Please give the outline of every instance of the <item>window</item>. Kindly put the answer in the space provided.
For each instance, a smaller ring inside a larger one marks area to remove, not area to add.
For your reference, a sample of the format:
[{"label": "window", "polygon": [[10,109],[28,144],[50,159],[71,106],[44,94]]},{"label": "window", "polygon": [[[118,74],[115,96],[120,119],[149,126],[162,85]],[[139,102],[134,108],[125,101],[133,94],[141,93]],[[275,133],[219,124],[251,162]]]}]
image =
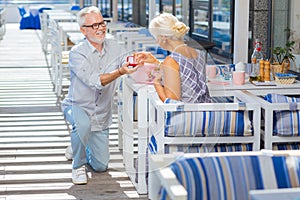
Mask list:
[{"label": "window", "polygon": [[232,63],[232,44],[233,26],[232,28],[233,20],[232,13],[234,7],[233,0],[192,0],[190,13],[191,13],[190,23],[191,29],[191,37],[203,43],[201,44],[213,54],[215,54],[216,62],[221,62]]},{"label": "window", "polygon": [[111,8],[111,0],[98,0],[98,6],[101,11],[101,12],[104,18],[105,17],[109,17],[113,16],[110,14],[112,13]]},{"label": "window", "polygon": [[160,4],[160,9],[155,9],[160,11],[166,13],[170,13],[177,17],[181,22],[182,20],[182,1],[184,0],[157,0],[156,3],[158,7]]},{"label": "window", "polygon": [[0,4],[68,4],[72,3],[72,0],[0,0]]},{"label": "window", "polygon": [[118,20],[123,21],[132,21],[132,0],[118,0]]},{"label": "window", "polygon": [[162,7],[161,9],[163,13],[169,13],[173,14],[173,0],[162,0],[161,2]]}]

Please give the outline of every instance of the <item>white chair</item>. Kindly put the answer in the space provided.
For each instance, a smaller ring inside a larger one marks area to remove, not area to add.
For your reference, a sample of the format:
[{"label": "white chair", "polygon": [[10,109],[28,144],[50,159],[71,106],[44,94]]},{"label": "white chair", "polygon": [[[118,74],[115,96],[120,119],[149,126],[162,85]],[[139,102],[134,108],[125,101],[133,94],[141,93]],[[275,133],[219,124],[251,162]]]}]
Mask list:
[{"label": "white chair", "polygon": [[130,32],[117,32],[115,36],[116,39],[120,42],[125,42],[125,40],[126,40],[128,36],[136,36],[141,34],[137,31],[132,31]]},{"label": "white chair", "polygon": [[[126,171],[137,189],[138,193],[142,194],[147,193],[147,178],[148,170],[147,160],[148,144],[150,149],[156,145],[156,154],[163,154],[168,153],[165,149],[165,145],[200,145],[207,144],[208,149],[214,144],[228,144],[228,150],[233,148],[231,144],[236,144],[236,150],[259,150],[260,146],[260,108],[257,102],[249,100],[248,96],[239,91],[235,93],[235,103],[214,103],[192,104],[186,104],[182,105],[176,104],[165,104],[160,101],[152,86],[147,86],[140,84],[130,84],[130,80],[128,77],[123,83],[123,93],[122,109],[123,154]],[[244,123],[251,123],[252,127],[246,127],[247,133],[243,136],[216,136],[200,137],[182,136],[180,137],[166,136],[164,131],[165,117],[165,112],[175,112],[179,110],[184,111],[205,111],[210,112],[221,111],[228,112],[236,112],[240,111],[245,117]],[[137,109],[138,118],[137,122],[133,121],[133,112]],[[133,97],[133,92],[137,92],[137,104]],[[248,112],[251,112],[252,118],[248,120]],[[152,136],[155,136],[156,143],[154,144]]]},{"label": "white chair", "polygon": [[67,67],[69,58],[69,51],[62,51],[62,46],[61,37],[57,23],[53,20],[51,20],[50,23],[49,30],[51,34],[50,33],[51,54],[51,76],[54,87],[54,91],[59,98],[61,97],[64,84],[65,85],[69,85],[69,71]]},{"label": "white chair", "polygon": [[[288,90],[284,93],[287,98],[283,102],[271,103],[263,99],[263,96],[259,96],[255,95],[249,91],[243,91],[252,99],[256,101],[260,104],[264,118],[262,129],[262,139],[264,142],[264,149],[278,149],[278,144],[283,144],[282,148],[283,147],[288,149],[292,149],[294,147],[289,143],[298,143],[296,148],[300,148],[300,138],[298,128],[300,124],[298,113],[300,113],[300,102],[288,102],[289,100],[288,94]],[[282,130],[277,130],[276,134],[274,130],[274,125]],[[281,95],[281,92],[279,91],[278,95]],[[275,92],[271,94],[276,95]],[[276,118],[273,116],[276,115]]]},{"label": "white chair", "polygon": [[[229,199],[240,200],[247,200],[251,197],[256,200],[254,197],[266,197],[258,199],[288,199],[287,190],[292,192],[296,190],[299,195],[299,180],[299,175],[294,173],[298,171],[299,159],[299,151],[256,151],[254,152],[234,152],[201,154],[158,154],[149,156],[149,199],[169,199],[164,196],[165,192],[170,199],[208,199],[220,199],[225,196]],[[281,189],[287,196],[277,195],[281,198],[275,198],[277,194]],[[285,189],[279,187],[289,187]],[[293,176],[289,175],[293,172]]]},{"label": "white chair", "polygon": [[178,151],[188,152],[191,151],[199,152],[222,151],[249,150],[256,151],[260,149],[260,107],[258,103],[252,100],[240,91],[234,91],[234,102],[206,103],[193,104],[175,103],[165,104],[159,99],[156,93],[149,94],[149,116],[150,138],[150,149],[153,153],[162,154]]}]

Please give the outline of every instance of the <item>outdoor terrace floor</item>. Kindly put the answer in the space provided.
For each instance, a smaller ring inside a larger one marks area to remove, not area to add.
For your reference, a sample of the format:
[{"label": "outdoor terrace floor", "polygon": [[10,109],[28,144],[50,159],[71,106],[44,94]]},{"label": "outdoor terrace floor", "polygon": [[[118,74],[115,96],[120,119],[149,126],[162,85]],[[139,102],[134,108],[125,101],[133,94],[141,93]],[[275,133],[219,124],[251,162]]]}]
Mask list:
[{"label": "outdoor terrace floor", "polygon": [[39,39],[40,31],[30,30],[19,30],[18,24],[7,24],[7,32],[0,44],[0,200],[49,199],[75,199],[88,200],[99,199],[103,200],[132,199],[147,199],[147,195],[139,196],[125,172],[122,155],[118,147],[117,113],[113,118],[114,122],[110,129],[110,146],[111,158],[108,171],[104,173],[96,173],[89,170],[89,181],[87,185],[73,185],[71,179],[71,162],[66,159],[64,155],[66,147],[70,144],[69,128],[64,119],[51,82],[48,65],[41,47],[41,43]]}]

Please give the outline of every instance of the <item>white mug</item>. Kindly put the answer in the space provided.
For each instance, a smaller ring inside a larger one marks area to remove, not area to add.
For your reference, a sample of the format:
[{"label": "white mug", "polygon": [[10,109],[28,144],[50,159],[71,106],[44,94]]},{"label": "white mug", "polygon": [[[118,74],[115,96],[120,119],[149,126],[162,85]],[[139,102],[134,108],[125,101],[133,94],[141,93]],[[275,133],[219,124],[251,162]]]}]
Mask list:
[{"label": "white mug", "polygon": [[235,67],[235,71],[246,71],[246,67],[245,63],[241,62],[240,62],[236,64]]}]

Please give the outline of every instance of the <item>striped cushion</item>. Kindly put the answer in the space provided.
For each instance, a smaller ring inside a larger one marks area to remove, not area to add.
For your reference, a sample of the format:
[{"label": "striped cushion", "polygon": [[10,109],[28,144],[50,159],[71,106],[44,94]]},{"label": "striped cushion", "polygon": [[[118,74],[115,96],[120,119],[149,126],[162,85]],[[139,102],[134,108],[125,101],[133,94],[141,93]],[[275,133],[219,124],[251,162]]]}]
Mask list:
[{"label": "striped cushion", "polygon": [[[253,133],[250,118],[251,113],[248,111],[210,111],[188,112],[177,111],[175,112],[166,112],[165,121],[165,135],[168,136],[226,136],[252,136]],[[166,103],[183,103],[178,101],[167,99]]]},{"label": "striped cushion", "polygon": [[[260,189],[264,189],[264,184],[262,176],[261,165],[260,158],[257,156],[224,156],[219,157],[185,158],[178,160],[170,165],[171,168],[175,174],[179,182],[184,186],[188,193],[188,199],[193,200],[203,200],[201,199],[210,200],[228,199],[233,200],[249,200],[248,192],[251,190]],[[161,194],[161,199],[166,199],[167,197],[166,192],[163,190]]]},{"label": "striped cushion", "polygon": [[290,97],[278,94],[268,94],[263,98],[267,101],[271,103],[289,103],[290,106],[293,111],[274,111],[273,120],[273,134],[279,136],[300,136],[300,125],[299,127],[300,121],[300,111],[298,110],[294,110],[296,107],[296,102],[300,102],[300,98]]},{"label": "striped cushion", "polygon": [[276,156],[272,158],[277,185],[278,188],[285,188],[300,187],[300,158],[295,156]]},{"label": "striped cushion", "polygon": [[208,144],[188,145],[166,145],[165,148],[165,153],[183,152],[186,153],[199,153],[218,152],[228,152],[247,151],[252,151],[253,149],[253,145],[251,144],[231,144],[225,143],[227,144]]},{"label": "striped cushion", "polygon": [[[217,200],[221,199],[240,200],[249,200],[248,192],[251,190],[264,189],[269,189],[270,183],[267,181],[273,181],[265,174],[269,172],[263,170],[269,170],[269,168],[262,168],[266,163],[265,156],[221,156],[219,157],[209,157],[187,158],[183,158],[174,162],[170,166],[180,183],[184,186],[188,193],[188,199],[193,200],[195,199],[200,200]],[[300,157],[296,156],[273,156],[270,160],[274,169],[275,181],[276,181],[275,188],[285,188],[300,187]],[[160,198],[164,199],[168,198],[166,192],[162,187]]]},{"label": "striped cushion", "polygon": [[300,150],[300,144],[296,142],[292,142],[294,143],[273,143],[273,145],[272,149],[275,150]]},{"label": "striped cushion", "polygon": [[[186,145],[188,144],[176,145],[165,145],[165,153],[183,152],[186,153],[195,153],[214,152],[226,152],[247,151],[252,151],[253,149],[253,145],[251,144],[237,144],[239,143],[233,144],[229,144],[225,143],[227,144],[194,144]],[[150,138],[149,145],[148,143],[149,150],[151,154],[156,154],[157,152],[157,142],[155,136],[152,135]]]}]

